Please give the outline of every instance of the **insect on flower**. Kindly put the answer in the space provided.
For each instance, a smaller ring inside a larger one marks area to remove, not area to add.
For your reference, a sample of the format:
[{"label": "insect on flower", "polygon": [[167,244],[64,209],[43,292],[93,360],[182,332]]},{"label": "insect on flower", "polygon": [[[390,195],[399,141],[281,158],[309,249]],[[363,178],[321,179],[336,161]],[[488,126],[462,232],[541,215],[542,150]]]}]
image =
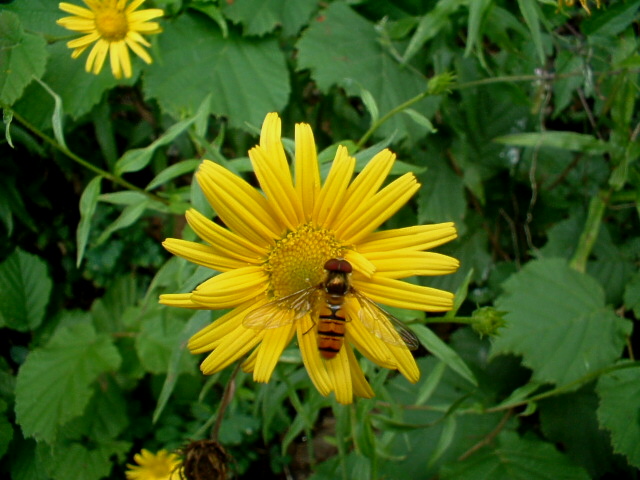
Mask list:
[{"label": "insect on flower", "polygon": [[333,258],[324,263],[325,277],[321,283],[298,291],[289,295],[272,301],[248,314],[243,323],[245,327],[257,329],[270,329],[289,325],[310,313],[312,319],[317,318],[318,348],[322,357],[332,359],[337,355],[343,345],[347,319],[344,312],[345,299],[350,296],[357,301],[360,307],[358,311],[359,318],[367,330],[388,344],[396,346],[406,346],[413,351],[420,345],[416,336],[395,318],[349,284],[353,268],[347,260],[340,258]]}]

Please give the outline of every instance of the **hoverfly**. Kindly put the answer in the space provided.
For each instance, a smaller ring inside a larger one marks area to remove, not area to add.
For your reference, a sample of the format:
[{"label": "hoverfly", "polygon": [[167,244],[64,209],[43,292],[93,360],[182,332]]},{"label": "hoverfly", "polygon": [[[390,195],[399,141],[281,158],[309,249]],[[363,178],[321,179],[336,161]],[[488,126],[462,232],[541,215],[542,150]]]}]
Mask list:
[{"label": "hoverfly", "polygon": [[396,346],[404,345],[413,351],[420,346],[416,336],[394,317],[382,309],[370,299],[355,289],[350,283],[350,276],[353,270],[351,265],[347,260],[340,258],[333,258],[324,263],[325,277],[322,282],[281,298],[276,299],[254,310],[245,317],[243,324],[246,328],[269,329],[291,324],[311,312],[313,322],[317,317],[318,347],[321,355],[326,359],[334,358],[343,346],[347,320],[343,310],[345,299],[349,297],[355,298],[360,306],[359,319],[368,331],[388,344]]}]

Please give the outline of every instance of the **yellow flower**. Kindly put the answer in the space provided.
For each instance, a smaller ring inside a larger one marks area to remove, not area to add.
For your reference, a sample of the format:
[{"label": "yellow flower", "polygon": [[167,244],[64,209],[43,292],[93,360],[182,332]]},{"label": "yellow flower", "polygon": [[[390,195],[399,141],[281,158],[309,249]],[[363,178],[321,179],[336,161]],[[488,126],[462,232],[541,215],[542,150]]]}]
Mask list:
[{"label": "yellow flower", "polygon": [[177,455],[161,449],[156,455],[145,449],[142,449],[141,454],[134,454],[134,460],[139,465],[127,465],[126,478],[129,480],[180,480],[181,461]]},{"label": "yellow flower", "polygon": [[[222,273],[202,283],[191,293],[161,295],[160,303],[189,309],[234,309],[192,337],[188,345],[193,353],[211,352],[200,367],[205,374],[216,373],[250,352],[242,367],[258,382],[268,382],[284,348],[296,334],[304,365],[318,391],[325,396],[334,391],[338,402],[345,404],[352,402],[353,395],[369,398],[373,396],[353,349],[380,366],[398,370],[413,384],[419,380],[419,370],[408,347],[418,345],[410,331],[400,326],[400,333],[375,302],[401,308],[437,312],[451,310],[453,299],[451,293],[398,280],[415,275],[437,275],[455,272],[459,261],[445,255],[424,251],[456,238],[454,223],[416,226],[376,232],[377,228],[401,208],[420,187],[412,173],[405,174],[380,190],[394,163],[395,155],[386,149],[375,156],[352,182],[355,160],[340,146],[326,179],[322,184],[312,130],[308,124],[296,124],[294,174],[292,178],[281,139],[281,124],[277,113],[267,114],[261,131],[260,144],[248,152],[263,194],[221,166],[205,159],[195,177],[226,229],[192,209],[185,214],[189,225],[208,245],[168,238],[163,245],[172,253]],[[337,286],[344,289],[333,296],[325,291]]]},{"label": "yellow flower", "polygon": [[[569,6],[573,6],[575,4],[575,0],[558,0],[558,4],[562,9],[563,5]],[[592,13],[591,12],[589,8],[587,0],[579,0],[583,8],[584,9],[590,14]],[[598,8],[600,8],[601,4],[601,0],[596,0],[597,9]]]},{"label": "yellow flower", "polygon": [[129,53],[129,48],[144,61],[149,65],[153,60],[144,48],[151,46],[141,34],[153,34],[160,33],[161,29],[157,22],[149,22],[149,20],[162,16],[164,12],[160,9],[148,9],[135,11],[145,0],[134,0],[127,6],[128,0],[83,0],[89,9],[64,2],[59,3],[59,9],[74,15],[57,20],[58,24],[70,30],[86,34],[81,37],[67,43],[68,47],[73,49],[72,58],[78,58],[90,45],[95,43],[88,56],[85,68],[87,72],[100,73],[108,53],[113,74],[117,78],[121,78],[123,71],[125,77],[129,78],[133,75]]}]

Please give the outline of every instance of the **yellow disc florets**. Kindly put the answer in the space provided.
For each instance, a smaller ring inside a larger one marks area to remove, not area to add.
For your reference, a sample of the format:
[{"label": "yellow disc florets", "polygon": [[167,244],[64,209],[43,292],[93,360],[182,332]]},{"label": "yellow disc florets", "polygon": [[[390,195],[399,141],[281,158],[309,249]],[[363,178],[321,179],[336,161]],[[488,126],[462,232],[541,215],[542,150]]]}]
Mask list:
[{"label": "yellow disc florets", "polygon": [[324,278],[324,264],[329,259],[343,256],[344,248],[331,231],[307,223],[290,232],[276,242],[275,246],[270,250],[264,267],[270,279],[269,297],[279,298],[296,292],[305,288],[319,284]]},{"label": "yellow disc florets", "polygon": [[95,23],[96,29],[104,39],[111,42],[123,40],[126,36],[129,30],[127,16],[124,10],[124,6],[118,6],[114,0],[110,2],[106,2],[104,7],[95,12]]}]

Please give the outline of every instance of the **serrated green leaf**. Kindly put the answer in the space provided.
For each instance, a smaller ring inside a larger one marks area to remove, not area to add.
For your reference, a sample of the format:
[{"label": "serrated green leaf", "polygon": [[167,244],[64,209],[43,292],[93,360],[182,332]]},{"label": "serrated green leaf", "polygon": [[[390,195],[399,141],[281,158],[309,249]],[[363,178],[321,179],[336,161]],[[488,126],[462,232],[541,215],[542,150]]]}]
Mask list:
[{"label": "serrated green leaf", "polygon": [[24,32],[23,28],[17,15],[6,11],[0,11],[0,104],[4,106],[10,106],[21,96],[25,88],[34,78],[38,79],[43,75],[47,60],[46,41],[40,36]]},{"label": "serrated green leaf", "polygon": [[422,223],[453,221],[458,225],[462,224],[467,208],[467,202],[463,180],[451,168],[442,157],[436,156],[427,163],[428,168],[427,172],[419,177],[424,187],[419,190],[418,217],[418,223]]},{"label": "serrated green leaf", "polygon": [[51,20],[67,15],[64,11],[59,10],[57,2],[52,2],[49,0],[29,0],[28,2],[20,1],[16,1],[12,2],[7,5],[2,4],[2,8],[17,14],[27,30],[41,32],[47,35],[60,36],[69,32]]},{"label": "serrated green leaf", "polygon": [[88,184],[81,196],[79,204],[80,214],[80,219],[76,233],[76,239],[78,252],[77,253],[76,266],[79,267],[82,261],[88,240],[91,227],[91,221],[97,205],[98,198],[101,188],[101,177],[96,175]]},{"label": "serrated green leaf", "polygon": [[47,271],[47,264],[36,256],[18,249],[0,265],[0,324],[9,328],[25,332],[31,330],[35,330],[42,322],[52,289],[52,282]]},{"label": "serrated green leaf", "polygon": [[459,375],[473,384],[477,386],[477,381],[473,373],[457,353],[447,345],[427,327],[423,325],[411,325],[411,329],[413,330],[420,341],[434,356],[438,358]]},{"label": "serrated green leaf", "polygon": [[20,438],[17,442],[17,447],[14,454],[11,459],[10,467],[12,480],[49,480],[50,478],[46,473],[44,463],[38,461],[36,453],[37,443],[31,439],[25,440]]},{"label": "serrated green leaf", "polygon": [[[360,95],[360,88],[366,89],[374,98],[382,116],[404,102],[425,92],[427,88],[426,78],[401,64],[382,46],[374,24],[359,15],[344,2],[337,1],[332,3],[322,12],[321,19],[314,21],[297,42],[298,56],[298,70],[309,69],[320,90],[326,93],[334,86],[344,87],[348,95]],[[397,131],[399,136],[409,136],[412,140],[423,136],[426,132],[424,127],[415,123],[411,118],[405,115],[395,115],[380,127],[378,134],[387,136]],[[427,97],[411,107],[429,119],[434,113],[440,97]]]},{"label": "serrated green leaf", "polygon": [[111,460],[112,456],[123,456],[131,446],[130,442],[113,441],[106,443],[100,443],[96,448],[90,448],[83,444],[75,442],[52,450],[47,461],[48,470],[53,480],[101,480],[110,474],[113,465]]},{"label": "serrated green leaf", "polygon": [[604,291],[592,277],[570,269],[565,260],[547,259],[529,262],[521,271],[511,276],[503,285],[505,292],[495,303],[499,310],[508,312],[505,317],[507,324],[493,342],[492,356],[510,353],[522,355],[524,364],[533,370],[533,381],[555,383],[561,385],[573,382],[598,369],[609,365],[619,357],[631,327],[629,322],[617,316],[605,303]]},{"label": "serrated green leaf", "polygon": [[234,22],[242,24],[244,35],[263,35],[273,30],[278,26],[282,26],[284,35],[293,35],[305,24],[316,7],[315,2],[307,2],[296,0],[236,0],[232,2],[223,3],[225,15]]},{"label": "serrated green leaf", "polygon": [[480,480],[589,480],[589,476],[585,470],[573,464],[567,457],[556,450],[553,445],[542,441],[523,439],[512,433],[505,432],[498,436],[497,446],[490,448],[485,448],[463,460],[444,466],[439,475],[442,480],[465,480],[469,479]]},{"label": "serrated green leaf", "polygon": [[26,436],[49,442],[54,441],[60,426],[83,413],[91,396],[91,385],[100,374],[118,369],[121,359],[109,336],[97,335],[91,323],[79,323],[74,325],[59,328],[46,346],[32,351],[18,373],[16,387],[16,418]]},{"label": "serrated green leaf", "polygon": [[148,191],[152,190],[174,178],[187,174],[192,174],[201,162],[200,160],[184,160],[168,167],[160,172],[144,189]]},{"label": "serrated green leaf", "polygon": [[637,272],[626,285],[624,295],[624,303],[626,308],[632,310],[637,318],[640,318],[640,273]]},{"label": "serrated green leaf", "polygon": [[548,131],[537,133],[523,133],[500,136],[494,139],[495,142],[510,145],[525,147],[548,147],[593,154],[605,153],[609,148],[606,143],[598,139],[591,135],[572,132]]},{"label": "serrated green leaf", "polygon": [[608,473],[616,470],[608,433],[599,427],[596,416],[596,409],[598,405],[598,399],[591,385],[572,393],[548,398],[538,403],[541,425],[546,438],[555,443],[563,446],[563,450],[577,465],[581,465],[588,470],[592,478],[602,478]]},{"label": "serrated green leaf", "polygon": [[145,90],[148,97],[156,98],[163,109],[177,116],[194,113],[209,94],[215,92],[211,99],[211,113],[228,117],[230,126],[245,128],[245,121],[258,125],[262,123],[265,113],[282,109],[286,104],[290,90],[288,73],[283,55],[275,39],[253,40],[239,37],[231,32],[226,40],[217,30],[214,23],[203,17],[185,13],[173,22],[165,22],[165,31],[158,38],[158,49],[163,55],[148,67],[144,79]]},{"label": "serrated green leaf", "polygon": [[640,412],[638,401],[640,397],[640,363],[628,364],[633,368],[620,369],[602,376],[597,383],[596,391],[600,398],[600,404],[597,411],[597,415],[600,425],[610,431],[614,451],[625,456],[631,465],[640,468],[640,424],[638,420]]}]

